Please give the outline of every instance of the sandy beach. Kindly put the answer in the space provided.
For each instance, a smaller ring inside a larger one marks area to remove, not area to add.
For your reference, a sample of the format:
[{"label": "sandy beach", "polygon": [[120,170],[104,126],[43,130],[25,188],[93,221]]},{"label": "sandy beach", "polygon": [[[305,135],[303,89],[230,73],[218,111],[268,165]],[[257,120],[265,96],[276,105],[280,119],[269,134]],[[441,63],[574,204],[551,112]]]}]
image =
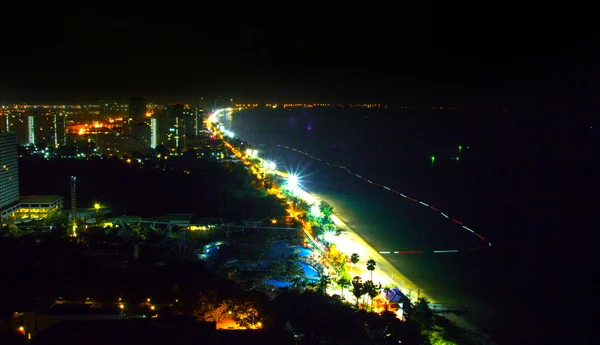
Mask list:
[{"label": "sandy beach", "polygon": [[[357,253],[361,257],[357,267],[365,267],[367,261],[371,259],[375,260],[377,264],[376,269],[372,272],[373,282],[377,284],[398,286],[401,291],[413,301],[415,301],[420,297],[426,297],[430,303],[440,303],[437,299],[429,294],[418,286],[389,262],[384,256],[377,251],[358,234],[355,230],[348,226],[346,221],[335,213],[331,218],[335,225],[343,231],[341,235],[337,236],[335,243],[339,250],[349,256],[353,253]],[[479,330],[479,328],[464,318],[454,314],[448,314],[446,318],[459,327],[463,328],[474,336],[483,344],[496,344],[490,341],[491,337]],[[360,270],[360,276],[365,280],[371,279],[371,272],[364,270]],[[315,194],[310,195],[317,200],[322,200],[321,197]],[[335,204],[325,200],[333,206],[334,210],[338,209]]]}]

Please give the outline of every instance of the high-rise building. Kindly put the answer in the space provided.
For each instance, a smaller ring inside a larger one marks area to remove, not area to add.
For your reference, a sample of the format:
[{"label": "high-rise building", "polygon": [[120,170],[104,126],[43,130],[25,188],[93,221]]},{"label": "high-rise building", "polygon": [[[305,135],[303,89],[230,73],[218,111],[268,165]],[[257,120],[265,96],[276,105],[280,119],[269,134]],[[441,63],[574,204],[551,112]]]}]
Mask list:
[{"label": "high-rise building", "polygon": [[131,135],[133,139],[137,141],[141,145],[147,147],[151,147],[151,127],[146,121],[142,122],[135,123],[131,125]]},{"label": "high-rise building", "polygon": [[145,116],[147,111],[147,100],[143,98],[134,97],[129,99],[129,118],[134,122],[139,122],[144,121]]},{"label": "high-rise building", "polygon": [[122,135],[119,133],[101,133],[96,135],[95,141],[98,147],[99,153],[107,157],[116,157],[123,158],[126,156],[130,158],[135,158],[147,156],[151,154],[150,146],[143,143],[137,138],[130,135]]},{"label": "high-rise building", "polygon": [[197,136],[202,127],[203,117],[203,108],[196,108],[192,110],[184,111],[185,121],[184,120],[185,131],[185,135],[186,139],[188,138]]},{"label": "high-rise building", "polygon": [[151,145],[151,137],[150,118],[146,117],[147,111],[147,100],[143,98],[135,97],[129,99],[128,112],[128,118],[124,119],[123,124],[123,131],[127,138],[127,141],[136,141],[130,144],[136,147],[141,146],[142,148],[140,152],[148,152]]},{"label": "high-rise building", "polygon": [[4,132],[8,131],[9,127],[9,114],[8,112],[4,112],[0,110],[0,132]]},{"label": "high-rise building", "polygon": [[227,130],[232,130],[232,121],[233,123],[232,114],[234,112],[230,111],[225,111],[222,116],[221,123]]},{"label": "high-rise building", "polygon": [[18,204],[19,198],[19,184],[18,163],[17,138],[15,132],[0,132],[0,211],[16,203]]},{"label": "high-rise building", "polygon": [[179,131],[180,125],[179,118],[172,118],[165,116],[160,117],[152,119],[152,144],[154,149],[159,145],[164,145],[168,150],[173,151],[177,150],[179,148],[183,148],[181,144],[181,140],[179,135]]},{"label": "high-rise building", "polygon": [[157,148],[155,147],[159,145],[159,127],[158,129],[159,123],[158,118],[154,117],[151,120],[151,126],[150,124],[151,130],[151,136],[150,134],[151,139],[151,143],[150,145],[152,149]]},{"label": "high-rise building", "polygon": [[60,113],[54,112],[37,112],[27,117],[28,121],[28,132],[29,144],[34,144],[38,145],[41,144],[58,147],[66,144],[66,116]]},{"label": "high-rise building", "polygon": [[34,116],[31,115],[27,117],[28,140],[28,144],[34,145],[36,144],[35,135],[35,120]]}]

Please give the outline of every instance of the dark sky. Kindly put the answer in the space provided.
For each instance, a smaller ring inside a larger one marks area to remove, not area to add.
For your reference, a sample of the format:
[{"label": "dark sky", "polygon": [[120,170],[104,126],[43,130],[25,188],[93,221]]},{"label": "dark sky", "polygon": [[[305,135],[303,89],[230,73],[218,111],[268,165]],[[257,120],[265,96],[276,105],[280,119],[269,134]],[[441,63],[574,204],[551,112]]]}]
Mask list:
[{"label": "dark sky", "polygon": [[157,8],[146,2],[144,7],[74,7],[64,8],[31,6],[27,8],[3,7],[3,13],[20,13],[3,16],[0,27],[3,44],[0,69],[0,100],[28,100],[124,98],[134,94],[159,99],[176,97],[191,99],[217,93],[248,97],[326,101],[364,101],[461,104],[494,102],[499,103],[562,98],[569,101],[592,98],[598,89],[597,35],[587,9],[510,8],[487,4],[476,7],[449,7],[411,8],[391,3],[384,6],[363,2],[337,9],[331,6],[327,9],[282,3],[280,7],[259,8],[227,1],[222,8],[210,8],[197,2],[178,6],[162,1]]}]

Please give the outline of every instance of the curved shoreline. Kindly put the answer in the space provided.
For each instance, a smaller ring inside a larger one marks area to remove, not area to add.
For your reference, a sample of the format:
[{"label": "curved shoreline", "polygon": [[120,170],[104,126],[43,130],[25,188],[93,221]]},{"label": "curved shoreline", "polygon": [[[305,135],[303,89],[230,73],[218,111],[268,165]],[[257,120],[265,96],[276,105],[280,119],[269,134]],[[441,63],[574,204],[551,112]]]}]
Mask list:
[{"label": "curved shoreline", "polygon": [[[377,268],[373,271],[367,273],[358,271],[359,275],[367,274],[375,284],[388,285],[395,285],[408,297],[413,301],[420,297],[426,297],[430,303],[437,303],[437,301],[430,296],[407,277],[377,251],[354,229],[341,219],[334,213],[331,218],[336,225],[344,230],[336,242],[338,249],[349,256],[353,253],[358,253],[362,259],[358,262],[364,267],[366,262],[370,259],[377,261]],[[495,344],[490,341],[491,337],[484,333],[471,323],[465,319],[456,315],[452,315],[448,320],[457,326],[463,328],[466,333],[470,333],[475,337],[483,344]],[[303,189],[299,197],[312,204],[323,199]],[[286,173],[276,170],[274,171],[280,175],[285,175]],[[416,290],[416,294],[412,292]]]},{"label": "curved shoreline", "polygon": [[[339,250],[349,256],[353,253],[358,253],[361,259],[358,264],[364,266],[367,260],[372,259],[377,262],[377,268],[372,274],[374,284],[395,285],[408,297],[414,301],[419,297],[425,297],[431,303],[440,303],[406,276],[382,255],[371,246],[355,229],[348,225],[346,221],[340,217],[334,212],[331,218],[334,224],[343,230],[342,234],[338,236],[338,240],[335,243]],[[493,344],[489,335],[482,332],[478,327],[459,315],[450,314],[442,316],[457,326],[478,337],[483,344]],[[317,194],[306,191],[306,193],[318,200],[324,200],[331,204],[335,211],[336,207],[335,202],[331,202]]]}]

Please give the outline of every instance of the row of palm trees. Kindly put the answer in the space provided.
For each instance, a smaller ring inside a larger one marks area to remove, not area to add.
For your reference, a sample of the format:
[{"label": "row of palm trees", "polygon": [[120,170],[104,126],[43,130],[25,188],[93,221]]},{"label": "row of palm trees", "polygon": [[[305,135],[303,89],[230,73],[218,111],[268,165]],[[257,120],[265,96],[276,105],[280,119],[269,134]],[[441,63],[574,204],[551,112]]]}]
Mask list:
[{"label": "row of palm trees", "polygon": [[[371,298],[371,310],[372,308],[373,298],[375,298],[379,293],[380,286],[375,285],[373,282],[373,272],[378,264],[374,260],[370,259],[366,263],[367,270],[370,271],[370,280],[363,282],[361,276],[356,276],[351,280],[343,276],[338,279],[337,283],[341,288],[342,300],[344,297],[344,289],[352,286],[352,292],[356,299],[356,305],[358,309],[360,297],[367,295]],[[359,254],[353,253],[350,258],[350,260],[355,267],[360,260]]]},{"label": "row of palm trees", "polygon": [[375,285],[372,280],[368,280],[365,282],[363,282],[361,277],[357,276],[349,280],[345,277],[340,278],[337,283],[341,288],[341,296],[344,300],[344,290],[352,286],[352,292],[356,299],[356,305],[358,308],[360,297],[368,294],[370,297],[372,299],[378,295],[380,286]]},{"label": "row of palm trees", "polygon": [[[273,263],[271,270],[273,275],[282,278],[286,281],[291,282],[292,288],[305,288],[311,285],[319,291],[325,294],[331,279],[326,276],[322,276],[318,283],[309,284],[304,277],[303,270],[298,263],[298,256],[292,256],[287,258],[276,260]],[[370,280],[363,281],[360,276],[356,276],[350,280],[348,276],[343,276],[338,279],[337,283],[341,288],[341,298],[344,299],[344,290],[352,286],[352,292],[356,299],[356,306],[358,309],[360,298],[368,295],[371,300],[371,310],[372,308],[373,300],[379,293],[381,286],[373,284],[373,272],[376,268],[377,264],[374,260],[370,259],[366,263],[366,267],[370,274]],[[356,266],[360,260],[360,256],[356,253],[353,253],[349,260]]]},{"label": "row of palm trees", "polygon": [[[371,275],[371,282],[373,279],[373,272],[375,269],[377,265],[375,261],[373,259],[369,259],[366,263],[367,270],[369,270]],[[360,261],[360,257],[358,253],[354,253],[352,254],[351,255],[350,260],[356,268],[356,264]]]}]

